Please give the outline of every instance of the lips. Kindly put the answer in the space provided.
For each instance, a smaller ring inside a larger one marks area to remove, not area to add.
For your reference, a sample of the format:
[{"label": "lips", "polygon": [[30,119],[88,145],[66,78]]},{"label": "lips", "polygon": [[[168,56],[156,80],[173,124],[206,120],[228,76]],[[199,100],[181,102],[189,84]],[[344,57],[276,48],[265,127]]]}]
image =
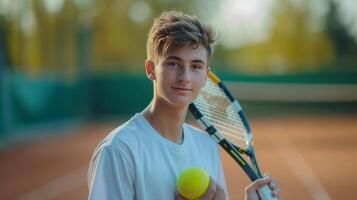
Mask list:
[{"label": "lips", "polygon": [[192,92],[192,89],[191,88],[177,87],[172,87],[172,89],[174,89],[178,94],[183,95],[188,94],[186,93]]}]

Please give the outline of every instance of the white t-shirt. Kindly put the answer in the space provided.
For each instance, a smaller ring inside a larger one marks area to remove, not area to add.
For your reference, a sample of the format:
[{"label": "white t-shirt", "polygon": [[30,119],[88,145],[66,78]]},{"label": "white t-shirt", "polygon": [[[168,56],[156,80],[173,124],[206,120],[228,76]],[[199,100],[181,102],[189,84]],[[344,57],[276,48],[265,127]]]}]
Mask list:
[{"label": "white t-shirt", "polygon": [[206,170],[210,176],[224,188],[228,195],[227,191],[218,146],[208,135],[197,129],[187,124],[183,124],[184,136],[183,144],[177,144],[161,136],[141,114],[136,114],[133,118],[113,131],[99,144],[94,153],[91,161],[88,173],[89,196],[89,200],[167,200],[174,199],[175,195],[177,178],[182,171],[189,167],[200,167]]}]

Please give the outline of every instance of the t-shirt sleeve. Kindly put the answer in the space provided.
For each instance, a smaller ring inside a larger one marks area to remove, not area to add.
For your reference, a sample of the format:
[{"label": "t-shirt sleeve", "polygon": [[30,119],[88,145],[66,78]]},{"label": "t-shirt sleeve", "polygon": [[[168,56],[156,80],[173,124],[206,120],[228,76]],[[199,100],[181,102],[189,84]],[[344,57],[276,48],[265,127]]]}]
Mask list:
[{"label": "t-shirt sleeve", "polygon": [[134,170],[133,165],[120,150],[116,149],[112,146],[109,145],[104,147],[97,152],[96,152],[91,161],[90,166],[88,173],[89,193],[89,200],[119,200],[123,199],[127,200],[134,199]]}]

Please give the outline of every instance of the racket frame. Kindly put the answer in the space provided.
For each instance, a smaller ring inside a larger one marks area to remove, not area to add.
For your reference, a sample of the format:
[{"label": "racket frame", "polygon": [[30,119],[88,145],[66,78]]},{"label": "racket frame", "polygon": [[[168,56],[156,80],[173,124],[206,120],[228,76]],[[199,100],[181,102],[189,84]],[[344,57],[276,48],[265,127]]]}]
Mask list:
[{"label": "racket frame", "polygon": [[[193,101],[189,106],[189,110],[196,120],[205,131],[239,164],[249,177],[253,181],[262,177],[262,175],[257,161],[252,143],[253,141],[253,137],[251,129],[248,121],[238,100],[234,98],[232,94],[220,79],[211,71],[209,71],[208,76],[220,89],[226,96],[229,100],[236,112],[239,116],[246,131],[247,132],[246,137],[247,150],[242,149],[231,143],[225,138],[223,134],[219,132],[199,110]],[[251,165],[243,158],[242,154],[246,155],[250,158]]]},{"label": "racket frame", "polygon": [[233,107],[241,119],[243,123],[243,125],[247,132],[246,137],[247,148],[246,153],[242,150],[240,151],[249,157],[252,164],[254,170],[259,177],[263,177],[262,176],[258,163],[256,159],[255,153],[253,145],[253,137],[252,130],[250,127],[248,119],[245,114],[239,102],[233,95],[222,81],[211,71],[209,71],[208,75],[211,80],[215,83],[228,98]]}]

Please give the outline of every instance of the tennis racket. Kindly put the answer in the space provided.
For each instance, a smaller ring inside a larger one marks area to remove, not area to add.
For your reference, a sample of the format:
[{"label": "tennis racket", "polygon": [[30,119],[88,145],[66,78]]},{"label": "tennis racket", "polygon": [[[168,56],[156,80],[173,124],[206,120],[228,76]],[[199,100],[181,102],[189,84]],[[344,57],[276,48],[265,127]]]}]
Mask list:
[{"label": "tennis racket", "polygon": [[[198,97],[189,106],[189,110],[194,117],[203,129],[237,162],[252,181],[254,181],[262,177],[254,152],[252,132],[247,119],[238,101],[234,97],[223,83],[214,73],[210,71],[205,85],[202,89]],[[268,186],[264,186],[258,191],[259,195],[262,200],[273,200],[278,198],[272,197],[270,188]],[[242,156],[249,157],[250,163],[251,164]]]}]

